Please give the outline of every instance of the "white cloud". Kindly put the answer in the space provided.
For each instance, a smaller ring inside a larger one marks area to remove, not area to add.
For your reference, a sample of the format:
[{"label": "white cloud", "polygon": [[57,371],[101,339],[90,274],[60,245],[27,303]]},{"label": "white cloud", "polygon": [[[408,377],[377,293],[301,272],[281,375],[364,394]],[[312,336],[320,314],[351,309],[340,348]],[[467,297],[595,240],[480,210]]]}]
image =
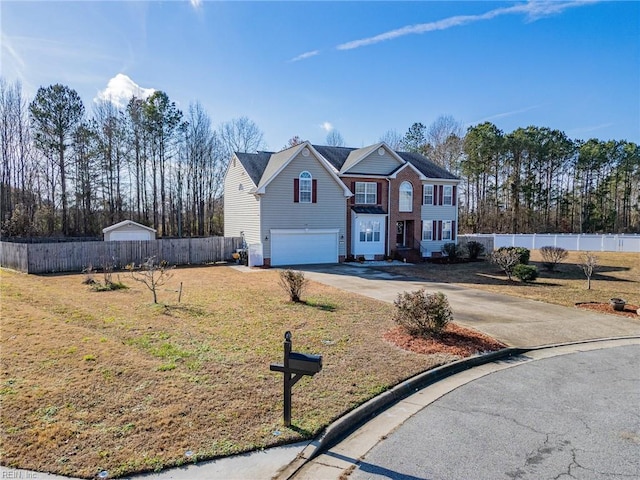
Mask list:
[{"label": "white cloud", "polygon": [[332,124],[329,122],[325,121],[319,126],[328,133],[329,132],[334,128]]},{"label": "white cloud", "polygon": [[105,90],[99,91],[93,102],[108,101],[120,107],[126,106],[132,96],[144,99],[153,94],[156,90],[152,88],[143,88],[138,85],[125,74],[118,73],[116,76],[110,79]]},{"label": "white cloud", "polygon": [[312,57],[317,55],[321,52],[319,50],[316,50],[312,51],[306,52],[295,57],[290,60],[289,62],[295,62]]},{"label": "white cloud", "polygon": [[199,9],[202,5],[202,0],[189,0],[191,5],[194,9]]},{"label": "white cloud", "polygon": [[544,0],[530,0],[530,1],[512,6],[495,9],[479,15],[465,15],[455,16],[432,22],[407,26],[374,36],[341,44],[335,47],[339,50],[349,50],[413,34],[422,34],[428,32],[442,30],[477,22],[492,19],[499,16],[510,14],[520,14],[525,15],[529,21],[534,21],[543,17],[560,13],[567,9],[597,3],[603,0],[570,0],[566,1]]}]

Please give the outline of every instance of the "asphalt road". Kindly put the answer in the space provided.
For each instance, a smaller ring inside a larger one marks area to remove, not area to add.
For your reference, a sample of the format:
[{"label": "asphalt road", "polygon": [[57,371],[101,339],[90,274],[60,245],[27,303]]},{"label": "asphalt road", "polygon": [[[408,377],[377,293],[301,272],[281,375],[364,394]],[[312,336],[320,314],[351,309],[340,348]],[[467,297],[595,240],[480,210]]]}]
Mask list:
[{"label": "asphalt road", "polygon": [[353,480],[368,479],[492,480],[505,479],[640,479],[640,345],[629,345],[612,348],[569,354],[530,362],[490,374],[453,390],[412,417],[368,452],[348,478]]}]

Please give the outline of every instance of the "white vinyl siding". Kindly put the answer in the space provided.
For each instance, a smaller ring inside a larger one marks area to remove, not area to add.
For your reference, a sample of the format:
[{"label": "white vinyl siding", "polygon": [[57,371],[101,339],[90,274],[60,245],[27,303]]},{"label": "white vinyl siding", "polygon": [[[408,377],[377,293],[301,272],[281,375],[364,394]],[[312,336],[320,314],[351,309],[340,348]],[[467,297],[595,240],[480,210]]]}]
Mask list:
[{"label": "white vinyl siding", "polygon": [[363,173],[377,175],[387,175],[394,171],[401,165],[399,161],[393,157],[385,150],[384,155],[379,155],[377,149],[376,149],[366,157],[343,173]]},{"label": "white vinyl siding", "polygon": [[413,187],[409,182],[405,181],[400,185],[399,192],[399,212],[411,212],[413,204]]},{"label": "white vinyl siding", "polygon": [[224,235],[228,237],[240,237],[243,230],[247,244],[260,243],[260,203],[253,194],[249,192],[255,185],[242,165],[237,159],[230,162],[225,178]]},{"label": "white vinyl siding", "polygon": [[355,204],[377,204],[377,182],[355,182]]},{"label": "white vinyl siding", "polygon": [[[339,255],[344,256],[346,248],[344,238],[346,231],[346,198],[342,188],[312,154],[307,157],[298,154],[267,186],[261,201],[261,226],[264,258],[271,258],[271,239],[264,240],[268,232],[273,229],[339,229]],[[308,172],[317,183],[317,203],[294,203],[292,192],[294,181],[304,171]]]}]

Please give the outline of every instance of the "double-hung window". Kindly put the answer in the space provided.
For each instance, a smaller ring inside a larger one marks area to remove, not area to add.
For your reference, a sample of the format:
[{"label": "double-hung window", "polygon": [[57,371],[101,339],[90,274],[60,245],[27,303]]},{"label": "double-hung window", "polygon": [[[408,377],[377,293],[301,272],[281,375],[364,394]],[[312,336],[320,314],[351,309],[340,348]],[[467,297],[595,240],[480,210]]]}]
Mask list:
[{"label": "double-hung window", "polygon": [[451,185],[446,185],[444,186],[443,195],[443,205],[452,205],[452,197],[453,199],[452,193],[453,189]]},{"label": "double-hung window", "polygon": [[442,224],[442,240],[451,240],[452,238],[452,221],[443,221]]},{"label": "double-hung window", "polygon": [[299,176],[299,203],[312,203],[312,177],[310,173],[304,170]]},{"label": "double-hung window", "polygon": [[422,240],[425,241],[429,241],[433,240],[433,222],[430,220],[425,220],[423,223],[422,236]]},{"label": "double-hung window", "polygon": [[355,182],[355,204],[377,204],[377,182]]},{"label": "double-hung window", "polygon": [[433,205],[434,203],[434,186],[432,185],[424,185],[423,192],[423,204],[426,205]]}]

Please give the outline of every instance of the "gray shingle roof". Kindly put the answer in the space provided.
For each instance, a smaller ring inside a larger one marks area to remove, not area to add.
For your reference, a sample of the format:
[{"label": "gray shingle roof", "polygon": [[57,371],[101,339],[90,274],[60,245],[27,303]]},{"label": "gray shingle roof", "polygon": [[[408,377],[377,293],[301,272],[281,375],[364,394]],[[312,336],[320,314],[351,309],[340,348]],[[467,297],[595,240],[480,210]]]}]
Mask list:
[{"label": "gray shingle roof", "polygon": [[396,152],[400,157],[414,166],[428,178],[437,178],[457,180],[460,179],[442,167],[436,164],[419,153],[407,152]]},{"label": "gray shingle roof", "polygon": [[245,169],[256,186],[258,185],[265,169],[272,154],[272,152],[267,152],[261,151],[256,153],[246,153],[236,152],[235,154]]},{"label": "gray shingle roof", "polygon": [[[402,152],[398,151],[397,154],[404,160],[411,163],[418,170],[424,175],[429,178],[435,179],[439,178],[443,179],[458,180],[457,177],[419,153],[407,152]],[[236,155],[246,170],[256,186],[259,184],[271,156],[274,152],[267,152],[261,151],[257,153],[242,153],[236,152]],[[313,146],[336,170],[340,171],[350,153],[358,149],[354,148],[314,145]]]}]

